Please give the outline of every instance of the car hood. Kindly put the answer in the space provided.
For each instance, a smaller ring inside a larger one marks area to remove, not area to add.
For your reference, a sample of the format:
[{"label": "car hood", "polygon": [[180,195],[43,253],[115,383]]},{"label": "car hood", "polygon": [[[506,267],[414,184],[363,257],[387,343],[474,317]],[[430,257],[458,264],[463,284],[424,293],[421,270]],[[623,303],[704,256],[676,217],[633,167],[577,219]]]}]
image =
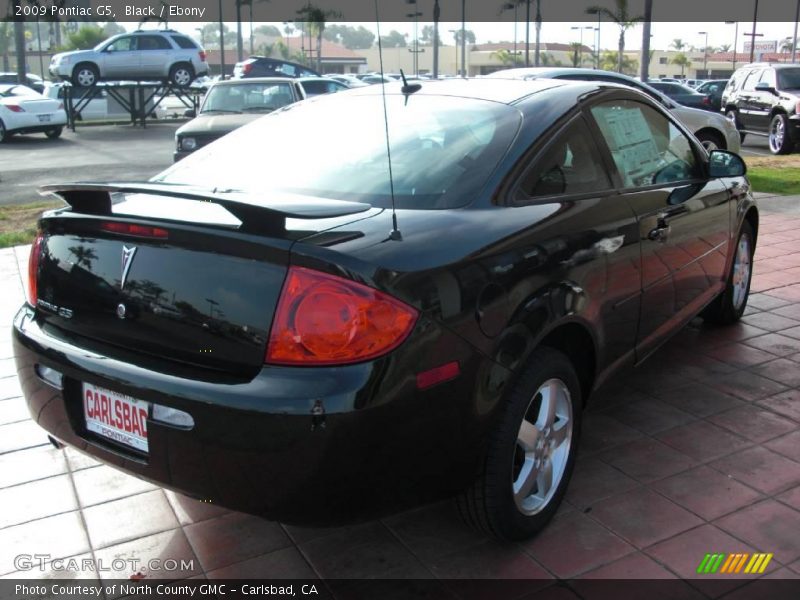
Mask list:
[{"label": "car hood", "polygon": [[176,132],[178,136],[197,134],[215,134],[224,135],[263,116],[265,113],[245,113],[241,114],[218,114],[200,115],[191,121],[179,128]]},{"label": "car hood", "polygon": [[58,53],[53,56],[52,60],[60,59],[64,57],[68,57],[72,59],[78,59],[82,57],[87,57],[95,54],[94,50],[89,49],[87,50],[78,50],[66,52]]}]

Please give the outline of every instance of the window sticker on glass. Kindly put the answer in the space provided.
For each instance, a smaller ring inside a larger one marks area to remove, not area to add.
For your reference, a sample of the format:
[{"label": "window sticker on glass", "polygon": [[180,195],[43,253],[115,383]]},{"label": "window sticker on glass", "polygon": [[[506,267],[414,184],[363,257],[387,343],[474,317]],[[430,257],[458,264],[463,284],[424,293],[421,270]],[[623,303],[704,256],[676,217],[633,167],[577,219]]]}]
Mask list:
[{"label": "window sticker on glass", "polygon": [[649,184],[653,172],[658,170],[662,159],[652,132],[642,111],[637,107],[629,108],[617,106],[598,106],[592,108],[592,112],[608,144],[617,167],[624,178],[625,187]]}]

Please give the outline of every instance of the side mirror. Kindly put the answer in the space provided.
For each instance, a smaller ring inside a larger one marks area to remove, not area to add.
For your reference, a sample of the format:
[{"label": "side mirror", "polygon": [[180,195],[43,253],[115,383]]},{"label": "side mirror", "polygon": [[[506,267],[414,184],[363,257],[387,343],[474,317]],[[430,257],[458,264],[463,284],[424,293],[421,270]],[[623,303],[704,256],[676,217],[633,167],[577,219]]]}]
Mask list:
[{"label": "side mirror", "polygon": [[193,109],[188,109],[184,111],[184,116],[188,118],[195,118],[196,116],[196,111]]},{"label": "side mirror", "polygon": [[747,171],[746,165],[744,161],[739,155],[723,150],[714,150],[710,153],[709,162],[709,175],[711,178],[734,177],[744,176]]},{"label": "side mirror", "polygon": [[112,44],[108,46],[107,46],[104,51],[107,52],[114,52],[116,49],[114,45]]},{"label": "side mirror", "polygon": [[777,95],[777,90],[765,82],[760,82],[755,85],[755,91],[762,92],[767,92],[772,94]]}]

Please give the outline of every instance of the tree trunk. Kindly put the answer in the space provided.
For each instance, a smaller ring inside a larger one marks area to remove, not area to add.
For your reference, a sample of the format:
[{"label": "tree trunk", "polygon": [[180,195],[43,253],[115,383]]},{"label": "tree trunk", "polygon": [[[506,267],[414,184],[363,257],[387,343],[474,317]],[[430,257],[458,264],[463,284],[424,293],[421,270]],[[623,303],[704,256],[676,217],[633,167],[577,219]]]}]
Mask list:
[{"label": "tree trunk", "polygon": [[243,46],[242,31],[241,8],[241,0],[236,0],[236,8],[237,30],[237,51],[238,61],[241,62],[243,61]]},{"label": "tree trunk", "polygon": [[645,83],[649,78],[650,50],[651,18],[652,20],[652,0],[645,0],[643,35],[641,57],[641,62],[640,79]]},{"label": "tree trunk", "polygon": [[618,51],[618,72],[623,74],[623,56],[625,44],[625,38],[624,29],[621,28],[619,40]]}]

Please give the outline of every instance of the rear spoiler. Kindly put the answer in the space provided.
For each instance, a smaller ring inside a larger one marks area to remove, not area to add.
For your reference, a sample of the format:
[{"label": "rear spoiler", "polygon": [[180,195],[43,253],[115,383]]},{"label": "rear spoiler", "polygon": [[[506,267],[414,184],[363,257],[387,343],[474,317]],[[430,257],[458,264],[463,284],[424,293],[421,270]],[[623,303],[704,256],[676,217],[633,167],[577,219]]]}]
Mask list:
[{"label": "rear spoiler", "polygon": [[[214,203],[221,206],[241,222],[240,230],[256,233],[263,233],[285,228],[285,218],[319,219],[343,216],[364,212],[370,209],[371,205],[364,203],[288,194],[284,197],[265,201],[251,192],[203,189],[180,185],[143,182],[125,183],[74,183],[45,185],[38,188],[41,195],[57,195],[67,202],[77,213],[99,215],[112,215],[111,195],[115,193],[156,195]],[[281,220],[277,224],[275,216]]]}]

